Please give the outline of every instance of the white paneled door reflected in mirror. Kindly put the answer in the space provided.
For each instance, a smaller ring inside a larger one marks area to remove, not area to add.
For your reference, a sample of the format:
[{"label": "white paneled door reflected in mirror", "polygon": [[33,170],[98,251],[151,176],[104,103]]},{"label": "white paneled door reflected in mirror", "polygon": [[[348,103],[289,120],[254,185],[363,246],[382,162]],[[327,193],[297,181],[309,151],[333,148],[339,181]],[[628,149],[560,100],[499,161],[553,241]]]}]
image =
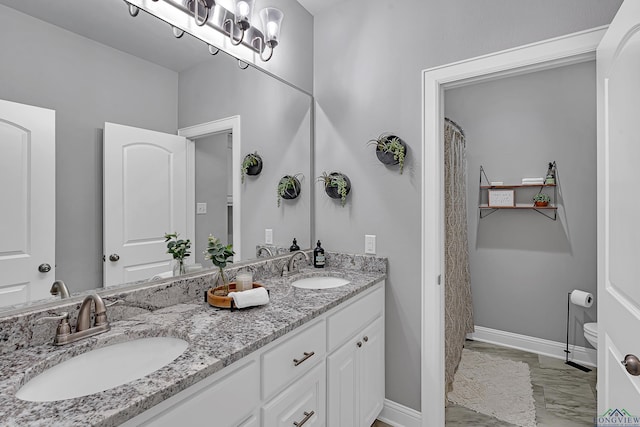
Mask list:
[{"label": "white paneled door reflected in mirror", "polygon": [[[46,2],[0,0],[0,26],[9,37],[0,37],[3,67],[0,71],[0,99],[54,111],[55,126],[47,155],[56,168],[47,175],[53,202],[49,208],[55,253],[33,262],[51,265],[51,271],[37,274],[43,277],[43,292],[20,290],[5,280],[0,281],[0,307],[35,300],[51,301],[48,290],[55,280],[64,280],[72,295],[103,287],[103,273],[112,253],[105,253],[105,233],[111,237],[103,221],[106,210],[122,213],[122,204],[105,197],[105,122],[176,136],[179,130],[238,115],[241,141],[239,159],[249,152],[260,151],[264,162],[263,172],[241,184],[237,229],[241,229],[242,260],[255,257],[256,246],[264,243],[265,229],[272,229],[274,244],[288,247],[295,236],[303,249],[310,246],[311,219],[309,182],[305,182],[301,200],[283,210],[276,207],[274,185],[287,170],[301,171],[305,176],[311,176],[311,97],[306,93],[253,67],[241,70],[235,59],[221,52],[213,57],[205,43],[187,34],[176,40],[169,25],[142,11],[135,19],[129,15],[125,3],[119,0]],[[227,191],[229,177],[240,165],[231,163],[232,172],[223,177],[210,174],[194,186],[211,190],[219,188],[227,196],[223,201],[209,200],[208,192],[195,189],[195,203],[207,204],[207,212],[220,212],[221,227],[209,225],[181,233],[193,242],[191,262],[196,261],[199,241],[205,242],[208,234],[219,234],[223,241],[234,238],[227,228],[235,209]],[[158,206],[141,195],[136,197],[136,224],[147,225],[157,219]],[[155,244],[164,263],[170,263],[172,256],[163,252],[164,234],[180,230],[163,229],[135,236],[139,245]],[[147,170],[138,177],[140,182],[150,183],[162,166],[154,166],[146,155]],[[195,148],[194,163],[204,170],[220,167],[199,158],[202,150]],[[29,225],[22,206],[10,211],[25,227]],[[18,267],[0,263],[0,279]],[[144,280],[146,276],[127,275],[115,281]],[[12,250],[0,245],[0,259]],[[30,228],[31,235],[40,235],[42,228]],[[113,251],[121,260],[128,255]],[[9,219],[0,216],[6,229]],[[173,217],[163,222],[173,226]],[[91,25],[85,25],[87,17],[92,17]],[[213,267],[202,259],[205,268]]]}]

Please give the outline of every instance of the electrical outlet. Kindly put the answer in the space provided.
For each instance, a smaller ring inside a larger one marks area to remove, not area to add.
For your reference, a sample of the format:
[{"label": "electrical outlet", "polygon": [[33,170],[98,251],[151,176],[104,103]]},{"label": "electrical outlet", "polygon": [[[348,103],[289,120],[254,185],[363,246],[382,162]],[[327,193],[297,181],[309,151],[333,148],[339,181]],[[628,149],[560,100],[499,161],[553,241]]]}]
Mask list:
[{"label": "electrical outlet", "polygon": [[197,203],[196,208],[196,214],[200,215],[201,214],[206,214],[207,212],[207,204],[206,202],[204,203]]},{"label": "electrical outlet", "polygon": [[365,254],[375,254],[376,252],[376,235],[365,235]]},{"label": "electrical outlet", "polygon": [[265,229],[265,244],[273,244],[273,230],[271,229]]}]

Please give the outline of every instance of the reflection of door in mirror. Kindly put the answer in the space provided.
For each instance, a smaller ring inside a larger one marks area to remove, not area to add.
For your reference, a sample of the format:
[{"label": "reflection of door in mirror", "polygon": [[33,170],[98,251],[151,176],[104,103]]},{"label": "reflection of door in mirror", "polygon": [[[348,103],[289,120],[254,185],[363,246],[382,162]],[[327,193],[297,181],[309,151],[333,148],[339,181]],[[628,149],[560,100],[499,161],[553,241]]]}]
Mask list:
[{"label": "reflection of door in mirror", "polygon": [[187,203],[189,179],[188,168],[187,142],[185,137],[105,122],[104,151],[104,252],[105,256],[104,281],[105,286],[144,280],[172,270],[172,258],[166,252],[165,233],[178,232],[182,238],[193,238],[188,235],[187,218],[194,215],[194,206]]},{"label": "reflection of door in mirror", "polygon": [[55,111],[47,109],[0,100],[0,196],[3,205],[0,211],[0,307],[51,297],[48,290],[55,279]]}]

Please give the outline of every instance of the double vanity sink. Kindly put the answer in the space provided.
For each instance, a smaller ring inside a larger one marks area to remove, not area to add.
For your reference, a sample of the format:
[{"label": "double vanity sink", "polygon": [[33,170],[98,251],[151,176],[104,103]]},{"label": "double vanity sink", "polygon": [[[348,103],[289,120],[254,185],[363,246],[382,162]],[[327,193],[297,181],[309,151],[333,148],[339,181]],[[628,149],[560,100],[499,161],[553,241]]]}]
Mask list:
[{"label": "double vanity sink", "polygon": [[[171,363],[187,349],[189,343],[181,338],[167,337],[151,337],[138,339],[91,350],[49,368],[26,383],[16,394],[19,399],[34,402],[46,402],[70,399],[85,396],[107,390],[139,379]],[[292,280],[291,286],[302,289],[320,290],[341,287],[350,283],[348,279],[319,273],[306,273],[311,276]]]},{"label": "double vanity sink", "polygon": [[[286,277],[274,276],[258,280],[270,290],[270,304],[234,312],[210,307],[199,298],[189,302],[183,302],[129,318],[111,321],[111,331],[68,345],[55,347],[50,344],[26,348],[0,356],[0,368],[8,374],[0,383],[0,405],[7,414],[2,418],[10,425],[77,425],[114,426],[119,425],[210,376],[268,344],[286,335],[370,288],[385,278],[385,272],[338,268],[320,271],[310,268]],[[121,307],[129,303],[125,295]]]}]

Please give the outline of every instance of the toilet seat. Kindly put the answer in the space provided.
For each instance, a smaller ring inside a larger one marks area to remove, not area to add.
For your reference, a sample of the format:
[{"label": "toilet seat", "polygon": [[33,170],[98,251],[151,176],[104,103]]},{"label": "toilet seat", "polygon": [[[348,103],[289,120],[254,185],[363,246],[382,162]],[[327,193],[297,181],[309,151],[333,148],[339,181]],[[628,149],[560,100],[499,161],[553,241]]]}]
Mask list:
[{"label": "toilet seat", "polygon": [[595,348],[597,348],[598,334],[598,329],[597,322],[592,322],[588,323],[584,323],[584,335],[588,342]]}]

